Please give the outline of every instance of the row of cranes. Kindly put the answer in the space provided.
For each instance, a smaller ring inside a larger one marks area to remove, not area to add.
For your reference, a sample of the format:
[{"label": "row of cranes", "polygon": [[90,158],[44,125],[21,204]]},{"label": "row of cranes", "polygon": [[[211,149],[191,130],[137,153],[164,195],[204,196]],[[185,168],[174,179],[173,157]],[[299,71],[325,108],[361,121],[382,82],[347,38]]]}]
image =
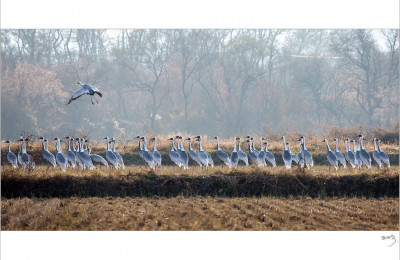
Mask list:
[{"label": "row of cranes", "polygon": [[[79,166],[84,170],[87,168],[94,169],[94,163],[102,164],[108,166],[111,164],[116,169],[125,168],[122,157],[115,149],[115,138],[104,137],[107,143],[106,159],[99,155],[91,153],[91,149],[88,145],[88,141],[82,138],[78,138],[74,139],[69,136],[65,137],[68,142],[68,150],[64,154],[61,149],[61,145],[62,139],[54,138],[56,142],[56,152],[55,157],[48,149],[48,140],[43,137],[38,138],[42,140],[43,154],[43,158],[54,166],[58,165],[64,172],[68,166],[74,167]],[[259,152],[254,146],[255,141],[253,137],[247,135],[244,139],[248,144],[248,156],[241,148],[241,137],[234,137],[234,145],[232,153],[229,155],[221,149],[218,136],[214,137],[217,142],[217,150],[216,155],[224,164],[230,168],[237,168],[240,161],[248,167],[250,157],[250,162],[261,167],[269,165],[276,167],[276,162],[275,157],[268,149],[268,143],[264,137],[260,138],[261,149]],[[189,137],[185,139],[181,136],[177,136],[166,139],[171,141],[171,146],[169,150],[169,156],[172,162],[186,170],[188,169],[189,157],[197,164],[203,168],[214,167],[214,162],[210,154],[202,148],[202,136]],[[344,155],[338,150],[338,138],[332,139],[336,143],[334,152],[330,148],[327,139],[324,139],[327,149],[327,158],[330,164],[337,170],[340,164],[346,167],[347,163],[352,167],[360,169],[364,163],[367,168],[371,168],[371,157],[368,152],[364,149],[363,142],[364,137],[360,134],[359,138],[360,146],[357,150],[355,140],[345,139],[346,151]],[[296,155],[291,152],[290,143],[286,141],[285,136],[282,136],[284,148],[282,155],[283,162],[286,168],[291,169],[293,161],[301,167],[312,168],[314,165],[312,154],[306,149],[306,138],[303,136],[298,139],[300,150]],[[157,137],[150,139],[154,144],[152,153],[147,147],[147,139],[143,136],[136,136],[139,142],[138,149],[140,157],[153,169],[162,165],[162,157],[157,148]],[[21,150],[17,156],[11,152],[11,141],[6,141],[9,145],[7,159],[14,167],[18,167],[18,163],[25,169],[29,167],[36,167],[32,157],[26,151],[26,140],[22,136],[19,140],[21,143]],[[382,151],[380,147],[380,140],[374,138],[374,150],[372,156],[379,167],[386,166],[390,167],[390,163],[387,154]],[[199,150],[197,153],[192,147],[192,141],[199,142]],[[189,141],[189,149],[188,154],[185,150],[183,141]],[[353,143],[353,152],[351,149],[351,143]]]},{"label": "row of cranes", "polygon": [[[64,153],[62,152],[61,145],[64,141],[58,137],[54,138],[56,150],[55,156],[48,149],[48,140],[43,137],[38,137],[42,142],[42,150],[43,148],[42,157],[48,162],[50,166],[56,167],[58,165],[64,172],[68,166],[74,168],[79,165],[83,170],[88,169],[94,169],[94,163],[102,164],[108,167],[110,162],[116,169],[125,167],[122,157],[115,149],[115,138],[104,137],[107,141],[107,146],[106,159],[99,155],[91,153],[91,149],[88,145],[88,141],[82,138],[78,138],[74,139],[69,136],[64,138],[68,141],[68,150]],[[26,153],[26,142],[28,139],[21,138],[17,141],[21,141],[21,150],[18,154],[18,158],[11,150],[11,141],[9,140],[4,143],[8,143],[8,150],[7,159],[14,168],[18,167],[18,162],[25,170],[29,167],[35,168],[35,164],[30,155]]]},{"label": "row of cranes", "polygon": [[[345,141],[346,150],[345,155],[339,152],[338,147],[338,138],[332,139],[336,142],[335,149],[334,153],[330,148],[327,139],[323,139],[327,147],[327,158],[330,164],[337,170],[340,164],[346,167],[346,161],[350,164],[352,168],[356,168],[361,169],[362,165],[365,165],[368,169],[371,168],[372,160],[370,155],[365,149],[363,145],[364,136],[359,134],[359,148],[356,148],[356,141],[348,138]],[[390,168],[390,163],[388,155],[380,149],[380,140],[376,138],[373,139],[374,144],[374,148],[372,156],[379,168],[386,166]],[[351,149],[351,143],[353,143],[353,152]]]}]

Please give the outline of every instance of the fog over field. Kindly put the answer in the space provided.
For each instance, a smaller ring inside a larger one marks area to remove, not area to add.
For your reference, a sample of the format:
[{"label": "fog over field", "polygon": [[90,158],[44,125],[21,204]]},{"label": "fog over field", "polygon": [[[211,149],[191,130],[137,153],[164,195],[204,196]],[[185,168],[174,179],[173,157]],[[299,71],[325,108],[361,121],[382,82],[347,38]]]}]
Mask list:
[{"label": "fog over field", "polygon": [[[350,127],[361,125],[393,129],[398,122],[399,114],[399,47],[398,30],[210,30],[126,30],[35,29],[31,30],[1,30],[2,77],[1,102],[1,139],[15,139],[23,132],[47,136],[86,135],[97,140],[105,136],[132,137],[141,134],[163,134],[174,133],[228,136],[299,131],[310,134],[322,134],[330,127]],[[95,86],[104,94],[93,106],[89,96],[84,96],[66,105],[73,92],[79,88],[78,80]]]}]

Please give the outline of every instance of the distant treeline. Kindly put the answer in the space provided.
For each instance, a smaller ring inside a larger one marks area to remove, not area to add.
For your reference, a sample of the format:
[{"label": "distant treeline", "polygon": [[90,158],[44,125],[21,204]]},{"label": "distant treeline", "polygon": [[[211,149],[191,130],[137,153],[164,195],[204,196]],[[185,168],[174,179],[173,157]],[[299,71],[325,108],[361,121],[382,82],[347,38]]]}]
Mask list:
[{"label": "distant treeline", "polygon": [[[40,135],[54,136],[86,134],[98,140],[105,134],[118,137],[132,136],[138,133],[164,134],[176,132],[226,136],[237,134],[258,134],[268,130],[274,132],[297,131],[309,133],[324,133],[330,127],[352,127],[359,124],[390,129],[398,123],[399,113],[399,47],[398,30],[154,30],[127,30],[34,29],[30,30],[1,30],[2,86],[1,129],[3,139],[17,138],[23,131]],[[97,86],[105,95],[96,105],[92,105],[88,97],[82,97],[69,106],[64,105],[73,92],[80,87],[75,83],[79,80]]]}]

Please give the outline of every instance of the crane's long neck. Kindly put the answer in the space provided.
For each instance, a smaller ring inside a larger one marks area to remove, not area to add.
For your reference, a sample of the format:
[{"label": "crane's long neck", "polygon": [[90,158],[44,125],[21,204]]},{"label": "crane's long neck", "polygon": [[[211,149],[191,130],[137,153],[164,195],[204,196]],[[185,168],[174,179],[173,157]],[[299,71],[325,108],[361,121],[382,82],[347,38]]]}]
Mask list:
[{"label": "crane's long neck", "polygon": [[48,140],[46,140],[46,143],[45,150],[48,151]]},{"label": "crane's long neck", "polygon": [[252,150],[255,150],[254,141],[254,139],[252,139]]},{"label": "crane's long neck", "polygon": [[141,139],[139,139],[138,149],[139,151],[142,150],[141,143]]},{"label": "crane's long neck", "polygon": [[199,151],[204,151],[202,147],[202,139],[200,139],[199,142]]},{"label": "crane's long neck", "polygon": [[238,141],[239,139],[238,144],[238,151],[241,151],[241,141],[239,138]]},{"label": "crane's long neck", "polygon": [[[110,151],[109,145],[109,141],[107,137],[107,151]],[[139,141],[139,148],[140,146],[140,139]]]},{"label": "crane's long neck", "polygon": [[376,143],[376,139],[374,139],[374,150],[377,150]]},{"label": "crane's long neck", "polygon": [[115,141],[112,143],[113,147],[113,152],[115,152]]},{"label": "crane's long neck", "polygon": [[378,140],[377,144],[378,142],[378,151],[381,152],[382,151],[380,147],[380,140]]},{"label": "crane's long neck", "polygon": [[45,148],[44,139],[42,139],[42,145],[44,152],[45,150]]},{"label": "crane's long neck", "polygon": [[325,140],[327,148],[327,151],[331,151],[331,149],[330,148],[327,140]]},{"label": "crane's long neck", "polygon": [[260,138],[261,142],[261,151],[265,150],[263,148],[263,142],[262,138]]},{"label": "crane's long neck", "polygon": [[190,137],[189,142],[189,150],[192,150],[192,140]]},{"label": "crane's long neck", "polygon": [[251,146],[251,140],[247,140],[250,141],[248,143],[248,147],[249,153],[252,151]]},{"label": "crane's long neck", "polygon": [[269,151],[268,150],[268,143],[265,143],[265,152]]},{"label": "crane's long neck", "polygon": [[144,150],[147,151],[148,151],[147,146],[147,141],[145,137],[143,143],[144,141]]},{"label": "crane's long neck", "polygon": [[183,139],[184,138],[180,139],[181,143],[180,148],[181,151],[184,151],[183,140]]},{"label": "crane's long neck", "polygon": [[338,141],[336,138],[335,151],[336,152],[338,152]]},{"label": "crane's long neck", "polygon": [[348,151],[348,147],[347,140],[345,140],[345,147],[346,153]]},{"label": "crane's long neck", "polygon": [[21,144],[21,153],[25,152],[24,151],[24,147],[23,142],[24,142],[22,139]]},{"label": "crane's long neck", "polygon": [[11,145],[11,141],[9,141],[8,151],[10,154],[11,151],[11,147],[10,149]]},{"label": "crane's long neck", "polygon": [[303,137],[302,140],[303,149],[306,150],[305,141],[305,137]]},{"label": "crane's long neck", "polygon": [[362,139],[364,138],[360,137],[360,150],[363,150],[364,149],[362,141],[364,140]]},{"label": "crane's long neck", "polygon": [[217,136],[217,151],[219,151],[220,150],[219,139]]},{"label": "crane's long neck", "polygon": [[70,146],[71,141],[72,140],[68,139],[68,151],[71,151],[71,147]]},{"label": "crane's long neck", "polygon": [[288,150],[290,153],[290,143],[288,143]]},{"label": "crane's long neck", "polygon": [[233,152],[234,152],[238,151],[236,149],[237,144],[236,141],[236,136],[234,139],[234,148]]},{"label": "crane's long neck", "polygon": [[288,150],[287,149],[286,143],[285,136],[283,136],[284,150]]},{"label": "crane's long neck", "polygon": [[175,151],[176,149],[175,144],[175,140],[173,137],[172,142],[172,147]]}]

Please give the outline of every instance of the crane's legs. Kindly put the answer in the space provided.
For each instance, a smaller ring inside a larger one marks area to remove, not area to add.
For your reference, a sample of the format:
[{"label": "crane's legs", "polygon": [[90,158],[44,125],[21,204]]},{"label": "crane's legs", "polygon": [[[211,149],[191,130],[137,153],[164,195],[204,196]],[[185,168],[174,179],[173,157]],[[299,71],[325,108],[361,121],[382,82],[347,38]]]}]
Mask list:
[{"label": "crane's legs", "polygon": [[97,104],[98,104],[98,102],[95,96],[93,95],[94,98]]}]

